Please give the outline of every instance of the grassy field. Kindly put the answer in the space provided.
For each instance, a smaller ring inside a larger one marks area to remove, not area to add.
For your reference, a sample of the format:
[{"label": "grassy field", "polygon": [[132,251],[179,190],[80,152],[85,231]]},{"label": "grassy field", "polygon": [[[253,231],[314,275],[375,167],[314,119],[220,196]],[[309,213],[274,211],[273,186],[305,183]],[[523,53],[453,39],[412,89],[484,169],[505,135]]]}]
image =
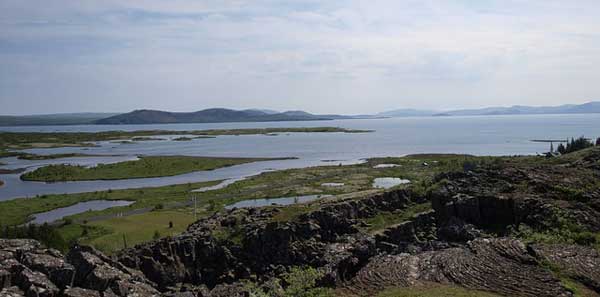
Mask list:
[{"label": "grassy field", "polygon": [[212,186],[217,184],[221,181],[206,182],[137,189],[113,190],[85,193],[68,194],[44,195],[33,198],[22,198],[0,202],[0,225],[17,225],[25,223],[29,220],[30,215],[55,209],[69,206],[81,202],[96,200],[127,200],[136,202],[128,206],[115,208],[107,210],[92,212],[87,212],[77,216],[83,219],[88,217],[128,211],[162,205],[167,207],[171,204],[181,203],[188,200],[190,191],[198,188]]},{"label": "grassy field", "polygon": [[92,155],[76,153],[57,154],[43,155],[32,154],[26,153],[21,153],[23,154],[19,154],[18,159],[29,160],[48,160],[64,158],[85,157],[98,157],[100,156],[105,157],[109,155]]},{"label": "grassy field", "polygon": [[[467,156],[447,155],[422,155],[397,158],[375,158],[361,164],[340,166],[325,166],[268,172],[236,182],[224,188],[197,194],[200,216],[209,215],[229,204],[248,199],[287,197],[301,195],[324,194],[338,195],[330,199],[352,199],[382,191],[372,188],[373,179],[380,177],[396,177],[411,180],[411,184],[398,186],[425,190],[433,177],[439,172],[451,170],[462,170],[464,162],[488,162],[493,159]],[[0,225],[11,225],[25,223],[29,215],[90,200],[126,200],[137,201],[132,205],[82,213],[68,218],[74,224],[60,228],[65,237],[80,237],[83,222],[89,221],[88,225],[94,224],[95,228],[89,230],[87,240],[92,244],[105,242],[114,237],[115,229],[105,228],[104,221],[113,221],[115,214],[126,213],[135,210],[160,207],[166,211],[190,211],[189,207],[182,204],[189,201],[191,190],[216,184],[219,182],[210,182],[139,189],[103,191],[91,193],[54,195],[47,195],[29,199],[22,199],[0,202]],[[370,222],[373,232],[390,224],[398,223],[417,212],[429,209],[429,204],[412,206],[404,212],[391,214],[383,214]],[[292,220],[301,214],[318,208],[320,202],[285,207],[274,219],[279,221]],[[123,230],[133,230],[140,227],[145,234],[154,232],[155,226],[143,224],[138,221],[120,220]],[[391,164],[400,165],[396,167],[382,168],[373,168],[379,164]],[[344,183],[343,186],[333,187],[323,186],[329,182]],[[160,213],[152,211],[143,215],[151,217]],[[134,237],[137,235],[122,231],[128,236]]]},{"label": "grassy field", "polygon": [[100,164],[95,167],[89,167],[63,164],[46,166],[27,173],[21,176],[21,180],[51,182],[64,181],[107,180],[156,177],[172,176],[196,171],[211,170],[224,167],[259,161],[276,160],[281,159],[259,158],[225,158],[203,157],[179,156],[155,156],[151,157],[142,157],[138,160],[121,162],[112,164]]},{"label": "grassy field", "polygon": [[442,296],[447,297],[498,297],[502,296],[488,292],[468,289],[452,285],[432,284],[425,284],[427,285],[414,286],[412,287],[388,289],[378,294],[377,297],[438,297]]},{"label": "grassy field", "polygon": [[[175,235],[180,233],[186,229],[188,225],[194,222],[194,218],[193,213],[182,210],[169,210],[165,211],[155,211],[142,214],[116,218],[95,222],[87,223],[90,227],[107,231],[101,236],[82,237],[81,242],[92,245],[105,252],[109,252],[124,248],[125,243],[123,238],[125,238],[126,244],[130,247],[140,243],[152,240],[157,234],[161,237]],[[173,228],[169,228],[169,222],[173,222]],[[79,225],[82,233],[84,228]]]},{"label": "grassy field", "polygon": [[[276,128],[254,129],[220,129],[181,131],[159,130],[123,131],[111,131],[91,133],[81,132],[56,132],[52,133],[30,132],[0,132],[0,149],[17,149],[40,148],[62,147],[75,146],[94,146],[92,142],[103,141],[126,140],[145,138],[146,139],[152,136],[167,135],[184,135],[207,136],[234,135],[248,135],[278,133],[331,133],[335,132],[350,133],[354,133],[371,132],[367,130],[359,130],[347,129],[336,127],[302,127],[298,128]],[[10,154],[10,152],[0,151],[0,158],[4,154]]]},{"label": "grassy field", "polygon": [[380,212],[375,216],[366,220],[370,227],[365,228],[365,231],[372,233],[378,232],[394,225],[404,222],[408,220],[415,215],[422,212],[432,209],[431,202],[425,203],[412,205],[405,209],[401,211],[397,212]]}]

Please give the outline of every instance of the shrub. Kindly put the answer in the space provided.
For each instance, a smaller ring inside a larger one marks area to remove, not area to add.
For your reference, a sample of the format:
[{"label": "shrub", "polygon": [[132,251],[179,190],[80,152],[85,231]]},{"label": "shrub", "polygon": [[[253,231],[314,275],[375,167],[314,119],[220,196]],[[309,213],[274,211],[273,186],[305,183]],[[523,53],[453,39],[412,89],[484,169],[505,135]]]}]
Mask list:
[{"label": "shrub", "polygon": [[316,287],[318,280],[323,276],[322,272],[312,267],[304,268],[293,267],[289,273],[284,274],[283,279],[287,284],[285,291],[284,296],[297,297],[312,297],[331,296],[330,291],[326,288]]},{"label": "shrub", "polygon": [[574,242],[580,245],[584,245],[589,246],[595,244],[597,240],[595,234],[591,232],[578,232],[580,233],[576,233],[573,237]]},{"label": "shrub", "polygon": [[64,252],[68,249],[68,244],[62,236],[54,226],[49,225],[46,223],[40,226],[32,224],[25,226],[15,226],[11,227],[7,226],[4,227],[2,237],[10,239],[21,238],[25,238],[34,239],[39,241],[46,246],[50,248],[54,248],[60,250]]}]

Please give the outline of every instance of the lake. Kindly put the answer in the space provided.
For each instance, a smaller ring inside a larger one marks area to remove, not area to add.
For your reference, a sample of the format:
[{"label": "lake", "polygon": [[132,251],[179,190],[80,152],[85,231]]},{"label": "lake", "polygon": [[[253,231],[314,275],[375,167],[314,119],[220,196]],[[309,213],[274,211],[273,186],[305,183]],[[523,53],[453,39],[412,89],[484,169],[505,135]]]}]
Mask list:
[{"label": "lake", "polygon": [[50,183],[21,181],[18,174],[0,176],[6,184],[0,188],[0,200],[54,193],[69,193],[154,186],[201,181],[239,179],[266,171],[332,164],[353,164],[369,157],[398,156],[416,153],[461,153],[479,155],[528,155],[545,152],[549,149],[549,144],[529,141],[533,139],[564,139],[583,135],[594,139],[600,135],[600,114],[579,114],[575,115],[528,115],[449,117],[425,117],[355,120],[288,122],[186,124],[104,126],[103,125],[0,127],[1,131],[38,132],[92,132],[114,130],[128,131],[157,129],[170,130],[189,130],[247,128],[332,126],[353,129],[371,129],[374,133],[282,133],[275,136],[257,135],[235,136],[219,136],[215,138],[195,139],[191,141],[144,141],[127,144],[100,142],[98,147],[80,148],[33,149],[25,151],[38,154],[77,153],[105,155],[107,157],[74,158],[54,160],[36,161],[19,160],[15,158],[0,159],[4,163],[9,163],[4,168],[15,168],[26,167],[30,170],[46,164],[66,163],[93,166],[98,163],[107,163],[133,159],[138,155],[175,155],[237,157],[297,157],[297,160],[282,160],[251,163],[209,171],[197,172],[170,177],[135,179],[111,181],[89,181]]}]

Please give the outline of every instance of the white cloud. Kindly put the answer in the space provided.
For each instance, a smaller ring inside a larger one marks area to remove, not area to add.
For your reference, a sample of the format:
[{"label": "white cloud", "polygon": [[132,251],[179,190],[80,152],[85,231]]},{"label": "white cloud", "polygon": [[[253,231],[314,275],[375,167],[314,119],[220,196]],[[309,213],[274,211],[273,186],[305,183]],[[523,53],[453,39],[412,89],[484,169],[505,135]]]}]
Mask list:
[{"label": "white cloud", "polygon": [[[8,113],[25,113],[88,110],[127,110],[135,108],[157,108],[171,110],[191,110],[217,106],[238,108],[264,107],[334,113],[362,113],[402,107],[445,108],[490,105],[531,104],[558,104],[600,99],[600,86],[595,83],[600,62],[600,2],[594,1],[354,1],[244,1],[157,0],[107,1],[43,1],[4,0],[0,6],[0,63],[5,66],[0,69],[0,103]],[[53,104],[37,104],[50,100]]]}]

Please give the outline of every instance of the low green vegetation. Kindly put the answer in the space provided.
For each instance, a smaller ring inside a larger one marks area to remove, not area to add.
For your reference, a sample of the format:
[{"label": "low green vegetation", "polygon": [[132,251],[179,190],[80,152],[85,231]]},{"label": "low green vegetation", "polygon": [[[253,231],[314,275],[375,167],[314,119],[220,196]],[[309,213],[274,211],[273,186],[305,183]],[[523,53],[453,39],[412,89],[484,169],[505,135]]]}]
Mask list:
[{"label": "low green vegetation", "polygon": [[176,137],[178,138],[174,138],[173,141],[189,141],[193,140],[192,138],[188,137]]},{"label": "low green vegetation", "polygon": [[137,244],[145,242],[166,236],[172,236],[180,233],[186,229],[194,220],[193,212],[182,210],[165,210],[163,211],[156,211],[123,217],[117,217],[106,220],[96,221],[85,224],[76,224],[83,234],[85,227],[95,231],[95,233],[90,232],[85,236],[79,238],[80,242],[91,245],[107,253],[127,247],[131,247]]},{"label": "low green vegetation", "polygon": [[409,206],[405,209],[395,212],[381,212],[377,214],[377,215],[366,220],[365,221],[369,226],[364,230],[370,233],[377,232],[398,224],[405,222],[409,220],[415,215],[419,213],[427,211],[432,209],[430,201],[426,203],[414,204]]},{"label": "low green vegetation", "polygon": [[[239,181],[220,189],[197,193],[198,217],[206,216],[223,209],[227,205],[243,200],[326,194],[335,196],[326,199],[355,199],[381,191],[381,189],[373,189],[373,180],[378,177],[396,177],[410,180],[412,184],[396,186],[400,188],[411,187],[427,189],[435,175],[441,172],[455,170],[462,170],[465,162],[469,163],[492,162],[489,158],[455,155],[422,155],[394,158],[375,158],[361,164],[340,166],[324,166],[268,172]],[[73,230],[87,224],[89,228],[93,225],[96,229],[89,229],[85,240],[93,244],[100,244],[106,252],[111,246],[106,243],[116,239],[114,233],[121,232],[102,223],[118,217],[126,217],[134,213],[145,212],[145,220],[157,215],[162,211],[182,211],[191,214],[190,197],[192,190],[215,185],[220,182],[212,182],[176,185],[139,189],[113,190],[76,194],[46,195],[28,199],[19,199],[0,202],[0,225],[13,225],[25,223],[30,215],[91,200],[127,200],[136,202],[128,206],[110,208],[100,211],[90,211],[67,217],[73,223],[65,229],[61,227],[60,232],[66,232],[65,240],[76,240],[81,236],[81,232]],[[412,206],[402,213],[381,215],[386,217],[372,220],[373,230],[389,224],[400,222],[416,213],[429,208],[428,204]],[[293,220],[302,214],[318,208],[321,202],[294,205],[282,208],[273,220],[284,221]],[[145,226],[136,220],[119,220],[121,230],[133,230],[138,225]],[[152,239],[156,228],[149,225],[143,232],[143,239]],[[223,235],[224,239],[235,240],[235,231]],[[343,186],[332,187],[322,185],[329,182],[343,183]],[[397,167],[375,168],[379,164],[397,164]],[[126,236],[133,238],[137,235],[122,231]],[[160,235],[166,235],[163,231],[159,230]]]},{"label": "low green vegetation", "polygon": [[32,154],[26,153],[21,153],[23,154],[19,154],[18,159],[31,160],[48,160],[64,158],[84,157],[88,157],[107,156],[105,155],[92,155],[76,153],[57,154],[43,155]]},{"label": "low green vegetation", "polygon": [[553,224],[542,230],[538,230],[522,225],[519,226],[514,235],[528,242],[544,243],[551,244],[575,244],[593,247],[600,251],[600,233],[594,232],[588,230],[580,224],[577,224],[575,220],[564,217],[559,209],[554,209],[555,218],[546,218],[547,222],[551,222]]},{"label": "low green vegetation", "polygon": [[272,296],[295,297],[334,297],[333,290],[329,288],[317,287],[317,283],[323,276],[323,271],[310,267],[303,268],[299,267],[293,267],[290,271],[284,274],[281,278],[272,280],[266,287],[260,287],[251,282],[246,282],[246,288],[250,291],[250,295],[254,297],[268,297]]},{"label": "low green vegetation", "polygon": [[130,140],[135,141],[161,141],[166,140],[162,138],[148,137],[134,137]]},{"label": "low green vegetation", "polygon": [[0,202],[0,226],[4,226],[8,225],[12,226],[26,223],[29,219],[31,215],[73,205],[82,202],[96,200],[123,200],[134,201],[136,202],[128,206],[113,208],[101,211],[87,212],[75,216],[82,221],[90,217],[105,216],[109,216],[113,214],[122,213],[138,209],[153,208],[158,204],[162,204],[166,206],[176,205],[176,206],[189,201],[189,194],[192,190],[203,187],[214,186],[221,181],[211,181],[205,182],[136,189],[112,190],[84,193],[66,194],[44,195],[31,198],[22,198]]},{"label": "low green vegetation", "polygon": [[563,287],[572,293],[574,297],[595,297],[599,295],[583,284],[577,280],[577,276],[571,274],[563,269],[557,265],[550,262],[546,260],[540,262],[541,266],[549,270],[553,275],[555,277],[560,280]]},{"label": "low green vegetation", "polygon": [[11,151],[9,151],[0,147],[0,158],[13,157],[18,156],[23,153]]},{"label": "low green vegetation", "polygon": [[502,296],[489,292],[469,289],[452,285],[445,285],[434,283],[426,284],[402,288],[398,288],[388,289],[378,294],[377,297],[437,297],[441,296],[450,297],[498,297]]},{"label": "low green vegetation", "polygon": [[[200,130],[182,131],[160,130],[120,131],[92,132],[54,132],[50,133],[34,132],[0,132],[0,149],[17,149],[40,148],[62,147],[73,146],[95,146],[93,142],[104,141],[126,140],[143,137],[146,138],[153,136],[168,135],[184,135],[207,136],[232,135],[248,135],[278,133],[331,133],[335,132],[354,133],[371,132],[367,130],[357,130],[334,127],[303,127],[299,128],[284,128],[240,129],[222,129]],[[0,151],[0,157],[3,157],[3,151]],[[4,151],[5,155],[11,153]]]},{"label": "low green vegetation", "polygon": [[564,287],[572,293],[574,297],[596,297],[599,295],[598,294],[583,284],[571,278],[567,277],[560,278],[562,286]]},{"label": "low green vegetation", "polygon": [[89,167],[63,164],[46,166],[27,173],[21,176],[21,180],[51,182],[64,181],[107,180],[156,177],[172,176],[197,171],[209,170],[252,162],[272,160],[279,160],[272,158],[226,158],[204,157],[178,156],[155,156],[153,157],[142,157],[138,160],[122,162],[111,164],[100,164],[95,167]]},{"label": "low green vegetation", "polygon": [[48,247],[57,249],[65,252],[70,247],[69,243],[56,228],[47,224],[44,224],[40,226],[32,224],[25,226],[3,226],[0,230],[0,238],[5,238],[12,239],[19,238],[36,239]]}]

